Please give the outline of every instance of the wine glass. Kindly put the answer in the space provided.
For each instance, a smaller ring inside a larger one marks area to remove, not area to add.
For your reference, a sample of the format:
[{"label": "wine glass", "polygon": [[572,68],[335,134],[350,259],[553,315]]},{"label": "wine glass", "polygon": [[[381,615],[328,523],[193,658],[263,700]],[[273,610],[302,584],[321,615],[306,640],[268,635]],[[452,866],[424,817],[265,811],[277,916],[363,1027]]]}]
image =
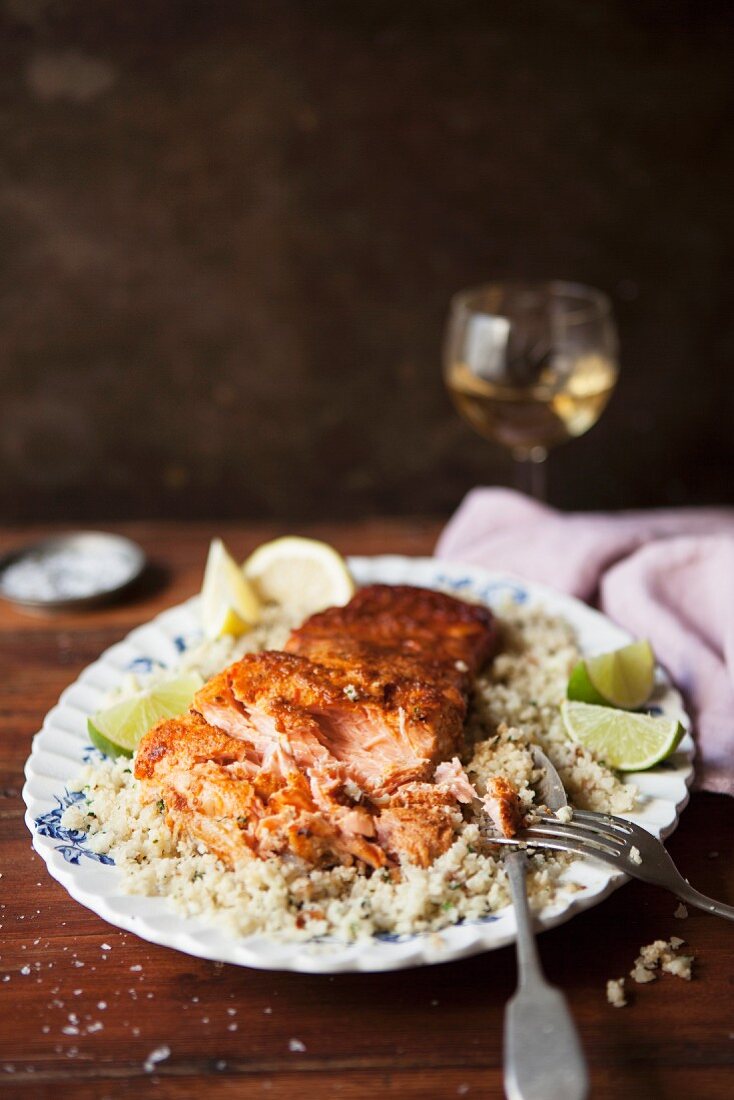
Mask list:
[{"label": "wine glass", "polygon": [[525,282],[495,282],[459,293],[452,299],[444,350],[444,381],[459,412],[478,433],[510,450],[516,462],[517,485],[539,499],[545,499],[545,464],[550,447],[587,432],[600,417],[616,384],[618,373],[618,342],[609,298],[597,289],[563,281]]}]

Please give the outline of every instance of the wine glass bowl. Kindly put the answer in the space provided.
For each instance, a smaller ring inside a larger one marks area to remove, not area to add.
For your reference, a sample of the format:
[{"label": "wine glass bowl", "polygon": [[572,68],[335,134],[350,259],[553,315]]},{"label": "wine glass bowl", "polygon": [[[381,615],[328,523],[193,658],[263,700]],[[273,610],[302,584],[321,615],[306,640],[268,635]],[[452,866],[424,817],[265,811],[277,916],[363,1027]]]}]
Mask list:
[{"label": "wine glass bowl", "polygon": [[600,417],[615,387],[618,375],[617,338],[609,299],[600,291],[573,283],[553,281],[493,283],[458,293],[452,300],[445,341],[444,370],[445,383],[460,414],[480,435],[507,448],[516,460],[522,478],[536,495],[542,495],[542,467],[550,448],[587,432]]}]

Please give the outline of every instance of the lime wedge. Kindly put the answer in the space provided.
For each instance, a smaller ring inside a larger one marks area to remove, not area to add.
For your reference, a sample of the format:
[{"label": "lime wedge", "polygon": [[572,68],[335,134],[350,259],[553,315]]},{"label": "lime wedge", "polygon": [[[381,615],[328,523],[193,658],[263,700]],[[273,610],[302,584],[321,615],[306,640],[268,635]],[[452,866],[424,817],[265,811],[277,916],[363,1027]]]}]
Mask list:
[{"label": "lime wedge", "polygon": [[654,685],[655,657],[649,642],[643,640],[635,642],[615,651],[588,658],[578,663],[572,671],[567,688],[567,697],[571,700],[632,710],[642,706],[650,696]]},{"label": "lime wedge", "polygon": [[586,660],[580,660],[574,667],[568,682],[566,694],[569,700],[604,706],[609,705],[607,701],[596,689],[590,679],[587,668]]},{"label": "lime wedge", "polygon": [[203,684],[202,678],[195,672],[158,684],[152,689],[100,711],[88,720],[88,733],[93,745],[109,756],[132,756],[140,741],[150,728],[163,718],[173,717],[186,711],[190,705],[194,695]]},{"label": "lime wedge", "polygon": [[346,604],[354,593],[355,586],[345,561],[336,550],[324,542],[296,536],[287,536],[262,545],[256,549],[243,565],[244,576],[252,583],[262,601],[291,606],[305,616],[333,606]]},{"label": "lime wedge", "polygon": [[609,766],[622,771],[637,771],[649,768],[663,760],[675,751],[685,731],[676,719],[633,713],[608,707],[567,700],[560,708],[566,729],[571,736]]},{"label": "lime wedge", "polygon": [[260,617],[260,604],[255,592],[220,539],[214,539],[211,544],[205,569],[201,597],[202,624],[207,638],[216,639],[226,635],[240,636],[257,623]]}]

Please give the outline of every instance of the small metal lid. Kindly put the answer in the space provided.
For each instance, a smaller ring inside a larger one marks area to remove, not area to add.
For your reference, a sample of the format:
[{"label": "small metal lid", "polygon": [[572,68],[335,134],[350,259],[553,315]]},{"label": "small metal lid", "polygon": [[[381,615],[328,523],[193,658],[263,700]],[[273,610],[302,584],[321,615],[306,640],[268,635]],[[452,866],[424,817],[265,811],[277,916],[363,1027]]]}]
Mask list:
[{"label": "small metal lid", "polygon": [[130,539],[112,533],[83,531],[54,536],[11,552],[0,559],[0,597],[30,610],[51,611],[89,608],[110,600],[138,578],[146,566],[146,558],[142,549]]}]

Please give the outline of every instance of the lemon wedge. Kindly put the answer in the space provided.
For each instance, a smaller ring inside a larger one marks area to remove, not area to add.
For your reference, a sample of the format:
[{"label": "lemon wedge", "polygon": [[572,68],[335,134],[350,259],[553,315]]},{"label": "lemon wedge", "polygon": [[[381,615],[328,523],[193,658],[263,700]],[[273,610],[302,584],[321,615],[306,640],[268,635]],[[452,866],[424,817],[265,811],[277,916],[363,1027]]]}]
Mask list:
[{"label": "lemon wedge", "polygon": [[291,607],[305,616],[333,606],[346,604],[355,592],[355,585],[344,559],[334,548],[323,542],[298,536],[286,536],[264,544],[257,548],[243,565],[244,576],[252,585],[261,600]]},{"label": "lemon wedge", "polygon": [[214,539],[211,543],[205,569],[201,597],[201,609],[203,629],[207,638],[216,639],[225,635],[240,636],[257,623],[260,617],[260,605],[257,595],[228,551],[221,539]]},{"label": "lemon wedge", "polygon": [[154,688],[106,708],[88,719],[88,731],[91,742],[106,755],[113,757],[121,755],[132,756],[142,738],[159,720],[184,713],[190,705],[194,695],[204,683],[198,673],[190,673],[158,684]]}]

